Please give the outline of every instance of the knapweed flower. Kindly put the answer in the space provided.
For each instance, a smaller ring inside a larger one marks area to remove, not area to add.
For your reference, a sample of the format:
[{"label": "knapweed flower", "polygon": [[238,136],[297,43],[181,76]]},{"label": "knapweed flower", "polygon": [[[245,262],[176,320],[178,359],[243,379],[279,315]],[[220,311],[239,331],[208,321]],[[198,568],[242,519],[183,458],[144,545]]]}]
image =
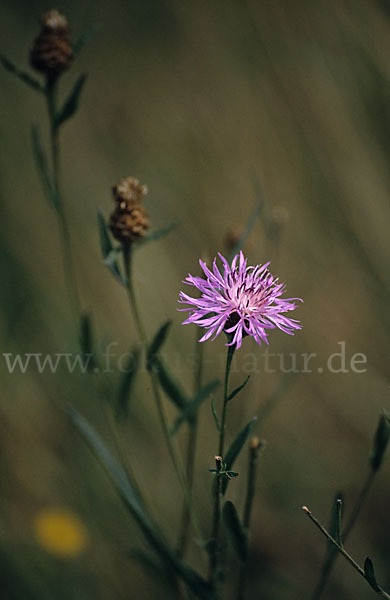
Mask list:
[{"label": "knapweed flower", "polygon": [[268,271],[269,262],[262,265],[248,266],[244,254],[241,252],[234,257],[231,264],[219,253],[223,266],[223,275],[219,269],[215,258],[211,271],[201,259],[199,262],[206,278],[197,277],[189,274],[183,282],[194,287],[201,292],[200,298],[194,298],[181,291],[179,302],[190,306],[179,310],[189,311],[190,315],[182,324],[193,323],[208,330],[199,341],[202,342],[224,331],[229,337],[228,345],[241,346],[243,337],[251,335],[260,346],[264,342],[268,345],[268,330],[278,328],[284,332],[291,335],[301,328],[298,321],[287,317],[284,313],[294,310],[296,306],[295,301],[302,301],[298,298],[281,299],[287,287]]}]

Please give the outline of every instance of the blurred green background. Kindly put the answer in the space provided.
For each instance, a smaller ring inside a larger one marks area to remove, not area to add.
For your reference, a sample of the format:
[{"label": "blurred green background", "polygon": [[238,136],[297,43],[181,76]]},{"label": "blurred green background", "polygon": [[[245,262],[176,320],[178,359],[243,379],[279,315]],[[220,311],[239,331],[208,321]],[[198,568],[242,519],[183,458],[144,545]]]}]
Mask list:
[{"label": "blurred green background", "polygon": [[[305,299],[297,314],[304,328],[294,338],[277,331],[270,335],[272,353],[317,353],[312,374],[254,373],[244,394],[229,408],[228,439],[254,415],[260,416],[254,432],[268,442],[261,459],[254,508],[247,592],[250,599],[291,600],[308,598],[317,578],[325,548],[324,540],[299,508],[306,503],[325,524],[335,492],[344,491],[346,515],[356,499],[368,470],[368,456],[381,409],[389,407],[388,359],[389,230],[387,86],[389,45],[387,1],[341,0],[291,2],[141,0],[60,2],[55,6],[69,17],[74,40],[95,23],[99,30],[61,81],[62,98],[82,71],[89,74],[77,116],[65,125],[61,138],[62,179],[83,308],[91,314],[98,348],[117,341],[116,353],[125,353],[138,339],[125,294],[101,262],[95,213],[99,206],[108,217],[113,208],[110,188],[122,175],[134,175],[150,188],[145,204],[155,229],[181,218],[181,226],[162,241],[140,248],[135,265],[136,287],[150,338],[166,318],[174,319],[165,358],[187,389],[191,389],[193,375],[186,359],[195,350],[195,329],[181,326],[182,313],[176,312],[178,293],[188,272],[196,273],[199,256],[212,258],[225,247],[226,236],[243,228],[260,194],[254,182],[261,181],[263,209],[245,249],[253,265],[271,260],[271,268],[288,286],[288,295]],[[135,549],[148,550],[136,526],[127,515],[103,471],[68,422],[62,409],[69,402],[88,417],[112,446],[101,401],[94,392],[90,376],[65,371],[9,373],[1,357],[0,451],[0,583],[4,599],[146,599],[171,596],[131,555]],[[29,140],[31,123],[38,123],[48,135],[44,99],[4,70],[0,71],[1,195],[1,338],[4,353],[79,352],[65,287],[56,218],[42,195]],[[157,517],[173,543],[176,537],[182,498],[161,434],[147,376],[139,374],[128,420],[121,428],[129,455]],[[389,460],[381,468],[347,547],[360,564],[368,554],[374,561],[379,582],[389,590]],[[21,68],[28,69],[28,51],[39,30],[38,15],[50,7],[44,2],[3,1],[0,6],[1,51]],[[207,531],[211,513],[210,474],[217,443],[209,402],[202,407],[194,492]],[[54,507],[69,511],[69,529],[75,528],[74,553],[57,552],[40,539],[37,522]],[[323,599],[370,599],[375,594],[344,560],[338,560]],[[368,359],[365,373],[316,372],[339,347],[344,340],[347,358],[362,352]],[[205,378],[223,377],[224,339],[205,344]],[[247,338],[239,355],[232,382],[240,383],[249,353],[260,358],[264,350]],[[244,452],[236,465],[243,476],[230,484],[229,497],[242,507],[247,457]],[[200,570],[204,568],[193,540],[186,557]],[[116,371],[108,375],[113,394],[121,375]],[[166,400],[171,420],[177,413]],[[185,449],[185,427],[179,441]]]}]

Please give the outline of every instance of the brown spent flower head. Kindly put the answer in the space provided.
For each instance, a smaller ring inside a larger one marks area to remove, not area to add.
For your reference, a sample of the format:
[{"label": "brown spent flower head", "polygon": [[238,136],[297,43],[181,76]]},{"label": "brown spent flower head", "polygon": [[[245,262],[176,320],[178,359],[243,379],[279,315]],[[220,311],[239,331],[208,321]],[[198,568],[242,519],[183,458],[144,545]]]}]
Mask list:
[{"label": "brown spent flower head", "polygon": [[144,208],[140,204],[130,207],[126,206],[123,208],[120,203],[111,215],[109,225],[111,231],[115,239],[122,243],[129,243],[138,241],[144,237],[150,226],[148,215]]},{"label": "brown spent flower head", "polygon": [[114,237],[123,244],[130,243],[138,241],[144,237],[150,226],[149,219],[146,211],[142,205],[142,201],[148,190],[145,185],[141,185],[138,179],[131,177],[122,177],[116,185],[112,189],[116,207],[111,215],[109,225],[111,231]]},{"label": "brown spent flower head", "polygon": [[131,177],[122,177],[116,185],[112,188],[115,201],[125,209],[126,205],[128,208],[140,204],[145,196],[148,192],[147,186],[141,185],[138,179]]},{"label": "brown spent flower head", "polygon": [[42,29],[40,34],[35,40],[32,48],[30,52],[30,63],[33,68],[47,75],[57,75],[69,68],[73,60],[74,56],[72,45],[69,38],[69,29],[68,22],[65,16],[61,14],[56,10],[51,10],[41,16],[40,20],[42,25]]}]

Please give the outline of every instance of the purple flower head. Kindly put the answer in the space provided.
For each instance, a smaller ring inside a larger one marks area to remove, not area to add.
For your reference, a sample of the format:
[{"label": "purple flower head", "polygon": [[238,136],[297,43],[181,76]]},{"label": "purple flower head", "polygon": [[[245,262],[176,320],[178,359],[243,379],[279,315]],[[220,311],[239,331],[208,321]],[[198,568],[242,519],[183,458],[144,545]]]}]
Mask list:
[{"label": "purple flower head", "polygon": [[223,275],[217,266],[215,258],[211,271],[202,260],[199,261],[206,278],[196,277],[189,274],[183,282],[194,287],[201,292],[200,298],[194,298],[181,291],[179,302],[191,306],[178,310],[189,311],[190,315],[182,324],[192,323],[205,328],[207,331],[199,341],[203,342],[213,336],[213,340],[223,330],[229,337],[229,345],[241,346],[243,337],[251,335],[260,346],[264,342],[268,345],[267,330],[277,328],[290,335],[301,328],[298,321],[287,317],[283,314],[296,308],[294,301],[302,299],[296,298],[282,299],[282,295],[285,291],[285,285],[279,282],[268,270],[269,262],[263,265],[249,266],[242,252],[235,256],[230,265],[223,256],[219,254],[223,267]]}]

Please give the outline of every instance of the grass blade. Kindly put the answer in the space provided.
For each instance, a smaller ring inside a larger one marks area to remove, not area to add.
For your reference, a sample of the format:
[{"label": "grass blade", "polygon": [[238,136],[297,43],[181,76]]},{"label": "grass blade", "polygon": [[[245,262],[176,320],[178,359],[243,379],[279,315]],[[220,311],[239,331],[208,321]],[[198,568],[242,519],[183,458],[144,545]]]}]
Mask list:
[{"label": "grass blade", "polygon": [[68,407],[68,414],[72,423],[107,472],[114,486],[129,512],[136,521],[149,544],[169,569],[176,573],[196,596],[202,600],[216,600],[209,584],[196,572],[188,565],[179,559],[176,554],[154,528],[150,519],[139,502],[137,495],[122,468],[106,446],[101,438],[84,417],[71,407]]}]

